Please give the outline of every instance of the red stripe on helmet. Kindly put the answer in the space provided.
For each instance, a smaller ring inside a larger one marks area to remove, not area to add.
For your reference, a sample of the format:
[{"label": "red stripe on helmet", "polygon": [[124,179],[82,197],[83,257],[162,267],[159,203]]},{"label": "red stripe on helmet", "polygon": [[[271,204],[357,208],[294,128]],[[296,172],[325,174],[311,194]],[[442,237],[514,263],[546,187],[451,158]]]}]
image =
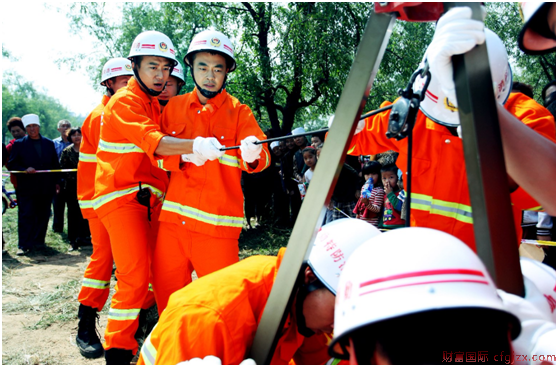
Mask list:
[{"label": "red stripe on helmet", "polygon": [[426,95],[427,95],[436,102],[437,102],[438,98],[437,96],[433,94],[428,90],[426,91]]},{"label": "red stripe on helmet", "polygon": [[228,46],[224,44],[223,46],[224,48],[232,53],[233,53],[233,50]]},{"label": "red stripe on helmet", "polygon": [[386,287],[372,290],[361,293],[359,296],[361,296],[375,292],[404,287],[411,286],[431,284],[442,283],[459,283],[457,282],[466,283],[475,283],[488,285],[489,283],[486,281],[479,280],[463,279],[457,279],[453,280],[443,280],[433,281],[421,282],[411,283],[396,285],[390,287]]},{"label": "red stripe on helmet", "polygon": [[479,276],[484,278],[484,275],[481,271],[468,269],[440,269],[436,270],[420,271],[394,275],[387,277],[375,279],[361,283],[360,288],[374,284],[395,280],[408,278],[425,276],[446,275],[468,275]]}]

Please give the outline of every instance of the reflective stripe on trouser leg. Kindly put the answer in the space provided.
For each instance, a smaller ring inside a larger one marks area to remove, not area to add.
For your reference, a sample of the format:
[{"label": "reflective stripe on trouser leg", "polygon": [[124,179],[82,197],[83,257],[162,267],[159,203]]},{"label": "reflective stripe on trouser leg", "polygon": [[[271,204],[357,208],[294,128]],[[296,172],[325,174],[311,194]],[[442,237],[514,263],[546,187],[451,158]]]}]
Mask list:
[{"label": "reflective stripe on trouser leg", "polygon": [[131,350],[135,355],[138,346],[134,336],[138,326],[138,315],[148,296],[150,259],[157,232],[158,222],[158,210],[153,214],[151,223],[147,220],[146,207],[139,204],[135,199],[101,218],[109,234],[111,242],[113,256],[117,268],[116,273],[117,281],[109,312],[105,334],[105,341],[103,345],[105,349],[117,348]]},{"label": "reflective stripe on trouser leg", "polygon": [[85,271],[81,290],[78,296],[78,301],[82,304],[100,310],[104,307],[110,291],[110,280],[112,275],[113,263],[109,234],[104,226],[98,218],[89,218],[89,223],[93,246],[93,252],[89,263]]},{"label": "reflective stripe on trouser leg", "polygon": [[154,288],[159,314],[165,309],[171,294],[187,285],[191,282],[191,274],[194,269],[199,278],[237,262],[238,262],[238,240],[229,238],[218,238],[195,232],[190,231],[179,224],[161,222],[152,266],[154,278]]}]

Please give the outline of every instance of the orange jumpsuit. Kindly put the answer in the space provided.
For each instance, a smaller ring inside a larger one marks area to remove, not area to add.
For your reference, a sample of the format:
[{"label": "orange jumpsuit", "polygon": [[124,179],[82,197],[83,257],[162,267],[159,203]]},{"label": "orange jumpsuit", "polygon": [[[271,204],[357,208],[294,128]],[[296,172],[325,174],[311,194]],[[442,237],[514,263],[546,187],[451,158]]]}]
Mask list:
[{"label": "orange jumpsuit", "polygon": [[[412,192],[411,197],[411,225],[437,229],[453,235],[465,242],[471,249],[476,250],[474,236],[472,212],[470,204],[468,184],[463,153],[462,139],[451,134],[448,128],[432,121],[419,110],[413,132]],[[406,183],[407,151],[407,140],[386,139],[385,133],[388,127],[389,110],[366,119],[365,130],[354,136],[348,153],[352,155],[364,155],[380,153],[389,150],[400,152],[396,164],[404,174],[404,183]],[[511,93],[504,107],[524,123],[552,141],[556,140],[556,131],[553,116],[544,108],[528,97],[520,93]],[[518,188],[511,195],[516,226],[516,231],[520,231],[521,210],[532,208],[539,204],[522,189]],[[383,102],[382,107],[389,105],[389,102]],[[509,187],[503,187],[504,191]]]},{"label": "orange jumpsuit", "polygon": [[110,291],[110,281],[112,273],[113,261],[108,233],[93,209],[92,198],[95,190],[96,152],[99,141],[101,116],[105,106],[111,97],[104,95],[101,103],[91,112],[82,125],[82,140],[80,151],[77,175],[77,194],[83,217],[88,219],[90,228],[93,246],[93,251],[90,262],[86,268],[78,300],[81,304],[100,310],[104,307]]},{"label": "orange jumpsuit", "polygon": [[[197,357],[202,358],[208,355],[218,356],[224,364],[238,364],[248,356],[260,320],[284,254],[284,247],[276,257],[262,256],[254,256],[226,268],[205,276],[171,295],[168,306],[160,318],[158,323],[146,340],[142,348],[138,364],[158,364],[171,365]],[[296,321],[291,311],[284,326],[273,357],[271,364],[288,364],[292,360],[298,364],[324,364],[329,358],[327,351],[328,337],[324,334],[319,334],[306,338],[297,332]]]},{"label": "orange jumpsuit", "polygon": [[[93,207],[109,234],[113,257],[117,267],[116,275],[117,279],[116,292],[112,298],[105,335],[104,349],[117,348],[137,351],[137,343],[134,338],[138,325],[138,316],[141,308],[147,306],[145,302],[148,291],[150,275],[150,262],[157,235],[158,219],[162,198],[169,182],[165,164],[179,166],[180,156],[168,157],[165,161],[154,153],[163,135],[159,128],[160,107],[157,99],[149,96],[141,90],[136,80],[132,76],[126,88],[120,89],[109,101],[103,112],[99,144],[96,154],[97,164],[95,179],[95,193],[93,197]],[[148,221],[147,208],[139,203],[136,196],[139,189],[139,182],[152,193],[151,197],[152,219]]]},{"label": "orange jumpsuit", "polygon": [[[153,262],[154,287],[159,313],[163,311],[171,294],[187,285],[191,282],[191,273],[195,268],[198,278],[238,261],[238,240],[243,223],[243,195],[240,183],[242,170],[252,173],[261,171],[270,165],[270,154],[265,143],[260,156],[251,167],[242,160],[240,149],[226,151],[225,155],[218,160],[208,161],[202,166],[198,167],[191,163],[182,164],[182,171],[171,172],[170,182],[160,214],[160,227]],[[196,90],[190,93],[172,98],[164,110],[161,122],[161,130],[165,133],[178,138],[193,139],[198,136],[217,138],[222,145],[229,146],[239,145],[241,140],[252,135],[261,140],[266,138],[257,123],[250,109],[224,91],[208,101],[206,105],[200,104]]]}]

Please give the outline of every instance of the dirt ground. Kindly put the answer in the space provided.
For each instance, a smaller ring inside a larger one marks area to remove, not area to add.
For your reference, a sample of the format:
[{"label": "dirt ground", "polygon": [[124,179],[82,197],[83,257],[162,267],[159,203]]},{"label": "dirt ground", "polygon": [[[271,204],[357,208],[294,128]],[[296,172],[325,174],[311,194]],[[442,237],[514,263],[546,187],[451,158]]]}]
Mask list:
[{"label": "dirt ground", "polygon": [[[48,364],[71,365],[95,365],[104,364],[104,358],[94,359],[87,359],[81,356],[75,343],[77,327],[77,297],[81,284],[81,279],[92,251],[92,247],[86,247],[74,252],[51,255],[38,254],[20,258],[7,254],[2,255],[2,364]],[[99,330],[102,336],[107,320],[106,311],[101,313]]]}]

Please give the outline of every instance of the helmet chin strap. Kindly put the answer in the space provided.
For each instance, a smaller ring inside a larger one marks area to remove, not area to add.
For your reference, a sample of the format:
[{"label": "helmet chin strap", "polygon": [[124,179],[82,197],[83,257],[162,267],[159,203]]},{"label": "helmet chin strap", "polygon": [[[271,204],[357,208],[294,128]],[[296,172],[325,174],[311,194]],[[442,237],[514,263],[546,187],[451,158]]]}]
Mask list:
[{"label": "helmet chin strap", "polygon": [[211,99],[215,97],[224,90],[226,84],[227,76],[225,76],[225,78],[223,82],[223,84],[219,91],[215,92],[210,91],[201,87],[197,82],[195,78],[193,69],[190,65],[191,75],[192,73],[192,78],[194,81],[195,85],[202,95],[206,98]]},{"label": "helmet chin strap", "polygon": [[165,106],[166,106],[169,101],[170,100],[162,100],[160,99],[158,100],[160,105]]},{"label": "helmet chin strap", "polygon": [[139,73],[137,69],[138,65],[137,62],[134,62],[134,67],[133,69],[134,75],[136,79],[139,83],[142,90],[152,96],[155,97],[159,96],[162,92],[166,86],[166,82],[165,85],[161,91],[157,91],[147,87],[141,79],[139,75]]}]

